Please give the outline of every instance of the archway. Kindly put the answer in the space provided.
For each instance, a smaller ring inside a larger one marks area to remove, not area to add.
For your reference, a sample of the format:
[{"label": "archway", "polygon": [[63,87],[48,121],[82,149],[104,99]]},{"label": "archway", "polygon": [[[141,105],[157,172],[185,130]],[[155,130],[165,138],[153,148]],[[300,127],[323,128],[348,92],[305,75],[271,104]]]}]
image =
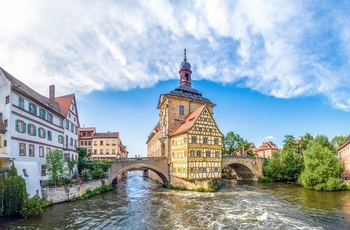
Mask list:
[{"label": "archway", "polygon": [[248,181],[257,181],[258,179],[255,174],[254,174],[252,169],[245,165],[240,163],[234,163],[227,166],[228,169],[231,174],[233,173],[236,174],[236,178],[237,180]]}]

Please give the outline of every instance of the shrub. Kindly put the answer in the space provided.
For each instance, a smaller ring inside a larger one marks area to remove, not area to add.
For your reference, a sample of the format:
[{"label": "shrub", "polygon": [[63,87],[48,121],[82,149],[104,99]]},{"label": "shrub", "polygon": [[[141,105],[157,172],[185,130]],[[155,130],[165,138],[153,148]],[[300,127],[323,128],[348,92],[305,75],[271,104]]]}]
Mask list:
[{"label": "shrub", "polygon": [[269,177],[259,177],[258,180],[258,182],[274,182],[272,181],[274,180]]},{"label": "shrub", "polygon": [[20,213],[24,218],[40,216],[43,212],[46,206],[46,202],[37,195],[36,195],[31,198],[26,199],[21,209]]}]

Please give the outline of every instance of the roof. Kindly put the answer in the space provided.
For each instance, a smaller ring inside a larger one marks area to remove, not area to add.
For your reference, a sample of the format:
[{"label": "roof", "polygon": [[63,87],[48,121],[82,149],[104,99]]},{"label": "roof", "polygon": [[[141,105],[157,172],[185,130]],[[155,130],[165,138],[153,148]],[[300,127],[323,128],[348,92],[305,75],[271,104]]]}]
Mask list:
[{"label": "roof", "polygon": [[180,85],[180,86],[170,92],[168,95],[174,95],[176,96],[183,97],[200,101],[207,103],[213,104],[208,98],[202,97],[202,95],[200,92],[193,88],[189,86],[185,85]]},{"label": "roof", "polygon": [[7,132],[5,131],[7,131],[5,126],[3,122],[2,115],[0,112],[0,134],[3,134]]},{"label": "roof", "polygon": [[67,95],[59,97],[55,97],[55,101],[60,105],[62,112],[65,116],[67,116],[70,108],[70,106],[74,97],[74,94],[70,94],[68,95]]},{"label": "roof", "polygon": [[341,145],[338,149],[338,151],[347,146],[348,144],[349,146],[350,140],[350,135],[349,135],[343,145]]},{"label": "roof", "polygon": [[263,142],[261,146],[255,150],[257,151],[270,149],[279,150],[278,146],[271,141],[267,141],[269,142]]},{"label": "roof", "polygon": [[187,131],[192,128],[198,118],[202,112],[203,110],[203,109],[207,106],[203,105],[202,106],[198,108],[189,114],[180,124],[170,136],[182,133]]},{"label": "roof", "polygon": [[[46,97],[38,93],[22,82],[14,77],[10,74],[0,67],[0,69],[9,82],[11,82],[11,89],[21,93],[22,94],[26,95],[43,104],[49,107],[49,98]],[[52,109],[57,112],[57,113],[62,114],[59,104],[56,101]]]},{"label": "roof", "polygon": [[119,138],[119,132],[108,132],[104,133],[96,133],[94,134],[94,138]]}]

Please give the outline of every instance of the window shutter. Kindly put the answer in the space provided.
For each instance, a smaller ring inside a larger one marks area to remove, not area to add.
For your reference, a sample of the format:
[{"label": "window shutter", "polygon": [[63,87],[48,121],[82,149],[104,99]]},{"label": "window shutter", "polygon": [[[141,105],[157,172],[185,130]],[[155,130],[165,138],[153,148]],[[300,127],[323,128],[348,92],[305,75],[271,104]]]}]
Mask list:
[{"label": "window shutter", "polygon": [[36,126],[34,126],[34,135],[35,137],[37,133]]},{"label": "window shutter", "polygon": [[20,131],[18,129],[18,118],[16,121],[16,131]]},{"label": "window shutter", "polygon": [[28,124],[28,129],[27,130],[28,132],[26,133],[30,134],[30,124]]},{"label": "window shutter", "polygon": [[46,138],[46,130],[44,129],[43,128],[44,138]]},{"label": "window shutter", "polygon": [[23,133],[26,133],[26,124],[27,123],[23,122]]}]

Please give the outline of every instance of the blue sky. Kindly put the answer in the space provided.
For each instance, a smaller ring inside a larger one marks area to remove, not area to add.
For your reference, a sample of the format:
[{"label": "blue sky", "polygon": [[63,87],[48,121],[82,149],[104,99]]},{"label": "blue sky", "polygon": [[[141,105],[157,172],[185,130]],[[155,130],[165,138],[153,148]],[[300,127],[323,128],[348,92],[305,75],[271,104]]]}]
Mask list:
[{"label": "blue sky", "polygon": [[187,47],[188,61],[192,64],[193,87],[217,104],[214,116],[222,132],[233,131],[259,146],[262,141],[271,140],[281,147],[284,134],[291,134],[296,137],[309,131],[312,135],[324,134],[331,138],[336,135],[348,135],[350,131],[348,127],[350,116],[350,3],[346,1],[258,1],[248,0],[226,1],[164,1],[160,0],[140,1],[96,1],[70,0],[54,1],[34,0],[29,2],[24,0],[10,1],[0,0],[2,11],[0,15],[0,66],[42,94],[48,95],[48,85],[56,84],[57,95],[76,93],[81,124],[96,127],[99,132],[119,131],[124,144],[128,146],[131,156],[135,154],[145,155],[146,149],[145,140],[158,119],[157,102],[160,93],[166,93],[178,86],[178,67],[183,58],[183,49]]}]

